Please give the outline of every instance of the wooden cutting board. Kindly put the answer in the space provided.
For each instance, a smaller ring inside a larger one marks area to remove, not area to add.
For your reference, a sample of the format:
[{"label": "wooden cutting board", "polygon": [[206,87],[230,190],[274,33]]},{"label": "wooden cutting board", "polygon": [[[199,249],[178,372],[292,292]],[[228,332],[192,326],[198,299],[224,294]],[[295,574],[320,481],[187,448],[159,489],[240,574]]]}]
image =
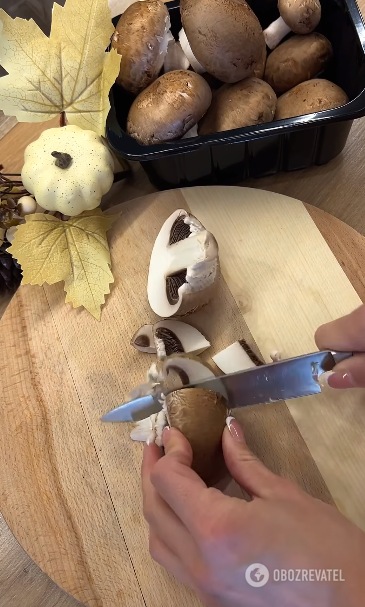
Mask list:
[{"label": "wooden cutting board", "polygon": [[[207,357],[243,336],[255,344],[268,362],[270,350],[279,349],[285,358],[315,350],[313,334],[318,325],[352,311],[365,297],[365,240],[348,226],[318,210],[281,195],[246,188],[210,187],[157,193],[126,203],[117,209],[122,214],[110,234],[115,282],[99,323],[86,312],[64,304],[63,286],[21,287],[1,320],[0,381],[1,422],[0,427],[0,508],[15,535],[34,560],[63,588],[89,607],[198,606],[199,601],[151,560],[148,553],[147,529],[142,516],[140,481],[142,446],[129,440],[130,425],[100,423],[101,415],[124,400],[126,393],[143,379],[153,357],[140,354],[130,346],[130,338],[140,325],[155,320],[146,300],[146,281],[151,248],[164,219],[177,208],[189,209],[215,235],[219,243],[222,277],[218,295],[209,307],[188,318],[213,343]],[[251,447],[273,471],[295,480],[309,492],[335,505],[365,530],[365,405],[364,390],[346,392],[330,392],[296,401],[249,408],[238,413]]]}]

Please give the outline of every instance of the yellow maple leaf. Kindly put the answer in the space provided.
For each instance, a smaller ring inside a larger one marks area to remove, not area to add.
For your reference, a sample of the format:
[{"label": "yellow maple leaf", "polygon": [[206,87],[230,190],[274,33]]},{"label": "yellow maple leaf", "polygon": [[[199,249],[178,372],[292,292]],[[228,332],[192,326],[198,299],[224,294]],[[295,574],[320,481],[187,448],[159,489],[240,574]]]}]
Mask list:
[{"label": "yellow maple leaf", "polygon": [[114,29],[107,0],[66,0],[65,7],[54,3],[51,33],[49,38],[44,34],[33,20],[13,19],[2,9],[0,9],[0,63],[9,73],[0,79],[0,107],[6,115],[16,116],[19,121],[32,122],[45,121],[64,111],[70,124],[75,124],[81,128],[93,130],[99,134],[104,135],[106,118],[110,108],[109,91],[119,72],[120,57],[114,49],[110,52],[105,52]]},{"label": "yellow maple leaf", "polygon": [[8,249],[21,265],[23,273],[22,284],[42,285],[44,283],[53,284],[60,281],[65,281],[66,303],[71,302],[74,308],[81,306],[85,307],[96,319],[100,320],[101,306],[105,301],[105,295],[110,293],[109,284],[115,282],[110,267],[111,262],[106,233],[118,215],[107,216],[98,208],[91,211],[84,211],[81,215],[62,221],[49,214],[35,214],[26,216],[26,222],[17,228],[12,246]]}]

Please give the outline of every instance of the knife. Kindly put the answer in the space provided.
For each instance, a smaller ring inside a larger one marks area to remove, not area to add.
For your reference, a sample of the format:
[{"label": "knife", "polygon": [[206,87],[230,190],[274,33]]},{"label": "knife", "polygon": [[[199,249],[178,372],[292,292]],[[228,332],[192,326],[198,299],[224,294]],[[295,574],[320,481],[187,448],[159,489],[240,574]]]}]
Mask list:
[{"label": "knife", "polygon": [[317,380],[324,373],[330,371],[341,361],[353,356],[353,353],[320,351],[318,352],[280,361],[234,373],[202,380],[179,387],[175,384],[173,389],[159,392],[134,399],[106,413],[101,420],[105,422],[125,422],[138,421],[148,417],[154,413],[158,413],[162,408],[162,402],[161,395],[166,395],[178,389],[195,388],[201,388],[219,393],[227,400],[231,409],[259,404],[274,403],[280,400],[286,400],[321,393],[321,388]]}]

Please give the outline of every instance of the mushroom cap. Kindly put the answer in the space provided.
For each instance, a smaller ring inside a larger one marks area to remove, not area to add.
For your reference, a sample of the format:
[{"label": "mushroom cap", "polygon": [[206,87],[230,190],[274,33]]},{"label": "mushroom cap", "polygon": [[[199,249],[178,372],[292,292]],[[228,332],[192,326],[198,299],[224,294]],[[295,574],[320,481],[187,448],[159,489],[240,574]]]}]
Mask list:
[{"label": "mushroom cap", "polygon": [[214,485],[225,473],[221,443],[227,415],[226,402],[220,394],[198,388],[188,388],[171,393],[166,400],[168,421],[170,426],[179,429],[189,442],[193,452],[193,468],[208,485]]},{"label": "mushroom cap", "polygon": [[172,37],[169,32],[170,24],[169,14],[165,4],[160,0],[144,0],[143,2],[138,1],[130,5],[120,17],[111,41],[112,46],[121,56],[120,71],[116,81],[121,86],[132,93],[137,94],[149,85],[152,81],[156,79],[162,67],[167,50],[168,42]]},{"label": "mushroom cap", "polygon": [[179,139],[195,125],[206,112],[211,102],[212,93],[208,84],[201,76],[191,71],[183,70],[176,70],[162,75],[156,80],[135,99],[129,111],[127,122],[127,132],[143,145],[149,145]]},{"label": "mushroom cap", "polygon": [[213,97],[211,105],[207,113],[200,122],[198,131],[200,135],[224,131],[267,122],[271,122],[274,118],[277,99],[275,94],[271,86],[262,80],[254,77],[250,77],[237,83],[223,85],[216,93]]},{"label": "mushroom cap", "polygon": [[349,101],[347,94],[337,85],[325,79],[314,79],[301,83],[278,98],[275,120],[279,120],[287,118],[299,116],[334,108],[344,105]]},{"label": "mushroom cap", "polygon": [[271,86],[277,94],[282,94],[304,81],[312,79],[323,71],[333,54],[332,46],[330,42],[326,37],[319,33],[314,32],[305,36],[296,35],[281,44],[271,53],[267,59],[264,78]]},{"label": "mushroom cap", "polygon": [[299,34],[307,34],[312,32],[317,26],[321,18],[321,7],[320,0],[278,0],[278,6],[281,17],[294,33]]},{"label": "mushroom cap", "polygon": [[252,75],[253,76],[260,79],[263,79],[265,71],[265,69],[267,58],[267,52],[266,45],[265,45],[262,51],[261,59],[260,60]]},{"label": "mushroom cap", "polygon": [[255,14],[244,0],[181,0],[180,9],[183,26],[193,53],[199,63],[211,74],[223,82],[233,83],[252,75],[254,71],[262,60],[263,50],[265,42],[261,26]]}]

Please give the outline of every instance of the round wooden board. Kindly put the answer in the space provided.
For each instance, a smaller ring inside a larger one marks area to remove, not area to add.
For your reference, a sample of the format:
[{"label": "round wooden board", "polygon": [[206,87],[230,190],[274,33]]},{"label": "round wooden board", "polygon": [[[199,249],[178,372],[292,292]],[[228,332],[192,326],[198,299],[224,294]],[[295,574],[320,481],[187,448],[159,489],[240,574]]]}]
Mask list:
[{"label": "round wooden board", "polygon": [[[263,227],[267,212],[270,231],[277,234],[276,264],[284,241],[295,241],[307,251],[298,284],[303,286],[303,300],[312,296],[319,301],[320,313],[315,310],[313,323],[350,310],[365,296],[365,283],[362,269],[365,265],[365,239],[345,224],[321,211],[279,195],[250,189],[217,187],[156,193],[112,209],[122,213],[111,232],[111,249],[115,282],[99,323],[84,311],[64,304],[63,285],[39,287],[21,286],[1,321],[0,379],[2,420],[0,427],[0,508],[13,532],[27,552],[52,579],[79,601],[91,607],[159,606],[176,604],[192,607],[201,604],[190,591],[179,585],[149,558],[147,530],[142,517],[140,483],[141,445],[130,442],[128,425],[100,424],[100,415],[121,402],[131,387],[142,380],[152,359],[136,352],[128,344],[137,326],[155,320],[146,300],[145,289],[149,255],[156,235],[165,218],[176,208],[196,209],[200,198],[204,215],[205,202],[209,202],[209,216],[233,231],[228,222],[240,203],[242,215],[250,209]],[[240,411],[250,446],[273,470],[295,480],[311,493],[328,502],[333,502],[361,525],[362,494],[350,495],[346,480],[347,471],[337,468],[335,480],[313,447],[308,424],[299,428],[300,418],[294,420],[285,402]],[[230,285],[238,283],[233,269],[242,262],[236,249],[229,262],[222,240],[223,276],[218,297],[209,305],[209,315],[203,310],[191,317],[190,322],[201,328],[217,351],[242,336],[257,344],[265,357],[272,343],[263,340],[262,332],[254,327],[253,317],[262,314],[243,284],[239,291]],[[320,295],[312,280],[309,290],[302,280],[311,267],[314,274],[324,258],[328,272],[332,271],[344,303],[333,308],[331,301],[336,299],[324,283]],[[358,475],[349,440],[346,462],[352,481]],[[289,341],[284,354],[293,355]],[[305,331],[311,326],[306,313]],[[239,489],[232,484],[231,491],[239,495]],[[295,280],[283,270],[287,281]],[[338,267],[336,257],[350,282]],[[253,234],[242,232],[242,240]],[[307,348],[299,332],[297,338]],[[255,240],[261,241],[259,228]]]}]

